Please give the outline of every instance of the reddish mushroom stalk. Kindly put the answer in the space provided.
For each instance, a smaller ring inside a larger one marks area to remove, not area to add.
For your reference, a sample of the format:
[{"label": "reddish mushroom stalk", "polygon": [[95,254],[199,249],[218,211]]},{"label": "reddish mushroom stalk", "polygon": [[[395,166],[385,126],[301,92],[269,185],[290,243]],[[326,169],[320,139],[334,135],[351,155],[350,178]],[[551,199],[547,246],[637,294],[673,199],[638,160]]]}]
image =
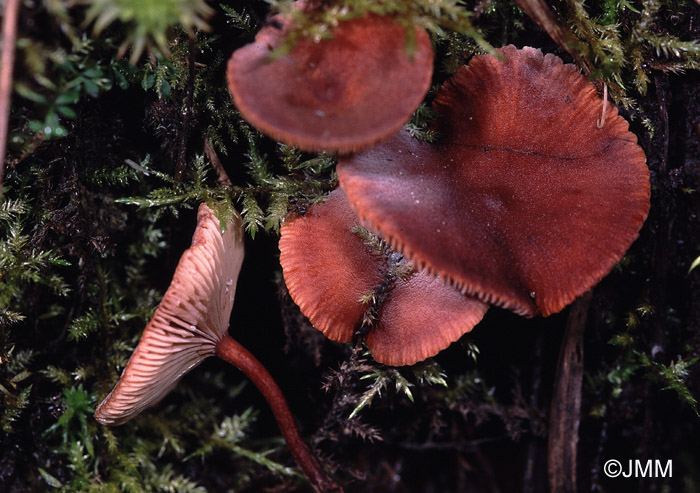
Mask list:
[{"label": "reddish mushroom stalk", "polygon": [[205,203],[199,209],[197,226],[191,247],[183,253],[171,283],[153,317],[146,327],[138,344],[115,387],[94,412],[96,420],[104,425],[120,425],[137,415],[147,407],[163,398],[182,376],[210,356],[216,355],[237,367],[253,381],[269,403],[294,458],[316,491],[343,491],[336,483],[328,477],[301,437],[282,392],[262,364],[228,335],[227,330],[236,290],[236,283],[244,256],[242,220],[239,215],[233,214],[223,231],[215,214]]},{"label": "reddish mushroom stalk", "polygon": [[282,434],[295,460],[315,489],[320,492],[333,491],[342,491],[339,485],[327,475],[299,433],[295,420],[287,404],[285,397],[273,378],[265,368],[253,355],[230,336],[225,335],[216,346],[216,355],[236,367],[250,378],[263,395],[270,406]]}]

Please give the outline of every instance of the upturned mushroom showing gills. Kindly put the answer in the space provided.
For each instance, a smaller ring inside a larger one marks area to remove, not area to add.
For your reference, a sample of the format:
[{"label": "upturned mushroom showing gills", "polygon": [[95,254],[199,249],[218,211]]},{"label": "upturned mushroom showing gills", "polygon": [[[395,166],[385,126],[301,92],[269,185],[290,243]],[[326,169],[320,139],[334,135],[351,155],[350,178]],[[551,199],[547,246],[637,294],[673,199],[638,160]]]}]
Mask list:
[{"label": "upturned mushroom showing gills", "polygon": [[390,365],[409,365],[435,355],[474,327],[483,317],[489,305],[463,294],[440,279],[421,271],[415,271],[401,255],[390,250],[383,241],[358,226],[358,218],[351,210],[342,191],[334,190],[322,204],[311,205],[304,216],[290,216],[281,227],[280,256],[285,282],[293,299],[315,327],[332,340],[349,342],[355,335],[366,336],[366,342],[375,360]]},{"label": "upturned mushroom showing gills", "polygon": [[182,376],[210,356],[216,355],[236,366],[252,380],[267,400],[293,456],[306,476],[317,491],[330,491],[339,489],[333,480],[328,477],[301,437],[282,393],[272,377],[257,359],[227,334],[227,330],[236,290],[236,284],[244,255],[243,230],[240,216],[231,217],[223,231],[215,214],[205,203],[199,207],[197,225],[190,248],[184,252],[178,264],[172,281],[153,317],[146,327],[138,345],[115,387],[94,412],[96,420],[104,425],[118,425],[124,423],[166,395]]},{"label": "upturned mushroom showing gills", "polygon": [[372,149],[340,160],[338,170],[340,185],[364,226],[387,240],[389,244],[416,264],[445,278],[468,294],[526,316],[555,314],[602,279],[636,239],[650,208],[650,185],[645,156],[627,122],[611,107],[601,129],[597,124],[604,103],[592,86],[573,65],[565,65],[560,59],[531,48],[517,49],[511,45],[499,50],[505,61],[489,55],[477,56],[440,89],[434,107],[441,115],[435,126],[441,136],[436,144],[419,143],[404,131]]},{"label": "upturned mushroom showing gills", "polygon": [[235,104],[245,119],[261,131],[275,139],[308,151],[330,150],[345,153],[359,150],[395,133],[406,123],[428,90],[432,75],[433,53],[430,39],[426,31],[417,28],[412,31],[414,50],[408,50],[407,28],[396,22],[394,18],[368,14],[340,23],[332,33],[332,39],[299,41],[286,55],[271,60],[271,53],[282,44],[286,35],[293,28],[291,20],[279,14],[257,34],[255,42],[237,50],[230,59],[228,66],[228,84]]}]

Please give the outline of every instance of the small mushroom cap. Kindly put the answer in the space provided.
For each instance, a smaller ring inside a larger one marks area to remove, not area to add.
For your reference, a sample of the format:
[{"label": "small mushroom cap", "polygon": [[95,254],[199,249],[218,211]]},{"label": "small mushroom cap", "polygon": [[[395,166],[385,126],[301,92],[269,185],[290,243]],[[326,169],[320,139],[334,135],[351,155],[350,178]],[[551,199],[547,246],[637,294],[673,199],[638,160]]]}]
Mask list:
[{"label": "small mushroom cap", "polygon": [[394,366],[411,365],[437,354],[471,330],[482,320],[489,306],[473,297],[465,295],[440,278],[432,276],[421,270],[405,280],[397,280],[389,298],[379,311],[377,325],[370,329],[366,342],[375,360],[385,364]]},{"label": "small mushroom cap", "polygon": [[[357,216],[352,212],[342,191],[336,190],[321,204],[316,204],[308,208],[306,215],[288,219],[281,228],[280,257],[285,281],[292,298],[315,327],[332,340],[348,342],[360,327],[368,306],[359,301],[361,297],[376,289],[386,281],[387,260],[372,250],[354,230],[358,222]],[[397,278],[390,284],[386,299],[379,308],[376,323],[370,326],[367,343],[376,361],[391,365],[405,365],[412,364],[434,355],[474,327],[482,318],[489,306],[473,298],[465,296],[442,280],[431,277],[426,272],[415,272],[404,278]]]},{"label": "small mushroom cap", "polygon": [[244,255],[242,221],[237,215],[229,221],[223,234],[216,216],[205,203],[199,206],[197,225],[191,247],[184,252],[177,266],[171,283],[153,317],[146,327],[136,349],[129,360],[116,386],[98,407],[95,413],[96,421],[106,425],[119,425],[134,417],[150,405],[158,401],[170,391],[181,377],[208,357],[214,354],[216,345],[226,335],[236,289],[236,283]]},{"label": "small mushroom cap", "polygon": [[384,278],[382,262],[379,257],[365,254],[367,249],[361,237],[351,232],[357,223],[357,217],[347,204],[344,194],[337,190],[329,195],[323,203],[308,207],[305,215],[287,219],[281,227],[279,244],[281,265],[285,282],[291,297],[315,327],[323,332],[330,339],[341,342],[350,342],[366,309],[359,301],[362,296],[380,284]]},{"label": "small mushroom cap", "polygon": [[291,28],[291,21],[276,15],[278,21],[260,30],[254,42],[234,52],[228,64],[228,83],[235,104],[245,119],[272,138],[308,151],[330,150],[345,153],[359,150],[393,134],[407,121],[428,90],[432,75],[433,53],[430,38],[424,30],[415,28],[415,50],[407,55],[406,28],[389,17],[368,14],[358,18],[341,22],[333,33],[333,38],[319,41],[302,40],[293,47],[290,52],[274,60],[270,59],[271,52],[280,45]]},{"label": "small mushroom cap", "polygon": [[531,48],[519,50],[511,45],[500,50],[507,62],[490,55],[477,56],[440,90],[434,107],[441,115],[436,128],[442,136],[436,145],[419,143],[404,131],[370,150],[341,160],[338,167],[340,185],[364,226],[386,239],[391,246],[419,266],[435,272],[473,296],[526,316],[556,313],[603,278],[636,239],[649,210],[650,188],[644,153],[616,108],[610,107],[603,128],[597,127],[603,104],[594,87],[571,65],[564,65],[560,59]]}]

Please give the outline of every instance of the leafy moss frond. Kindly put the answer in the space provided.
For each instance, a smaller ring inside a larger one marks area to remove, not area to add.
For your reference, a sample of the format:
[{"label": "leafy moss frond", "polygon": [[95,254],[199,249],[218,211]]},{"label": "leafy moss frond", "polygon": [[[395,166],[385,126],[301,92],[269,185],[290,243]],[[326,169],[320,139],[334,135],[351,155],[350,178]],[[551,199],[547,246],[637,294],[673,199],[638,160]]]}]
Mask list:
[{"label": "leafy moss frond", "polygon": [[2,391],[3,413],[0,419],[0,425],[5,433],[13,433],[15,423],[30,404],[30,396],[33,385],[29,385],[23,388],[15,395],[3,385],[0,383],[0,391]]},{"label": "leafy moss frond", "polygon": [[255,452],[240,446],[247,434],[247,430],[256,419],[257,413],[253,408],[248,408],[242,414],[226,417],[216,428],[205,445],[194,452],[187,458],[198,457],[204,458],[217,449],[226,449],[234,454],[252,461],[265,467],[272,472],[287,476],[304,477],[292,468],[283,465],[268,458],[271,453],[275,452],[275,448],[260,452]]},{"label": "leafy moss frond", "polygon": [[412,49],[413,33],[411,27],[425,28],[439,38],[446,37],[448,32],[458,33],[471,39],[484,52],[494,52],[493,48],[485,39],[483,35],[472,23],[473,14],[461,0],[390,0],[379,2],[368,0],[339,0],[328,2],[321,8],[307,12],[302,11],[291,0],[272,0],[274,10],[294,19],[294,28],[290,30],[285,41],[276,51],[275,56],[288,52],[300,39],[312,39],[316,41],[332,37],[332,31],[340,23],[370,13],[381,15],[392,15],[397,17],[397,21],[407,27],[407,52]]},{"label": "leafy moss frond", "polygon": [[127,37],[120,49],[122,53],[132,46],[131,62],[136,63],[145,48],[156,50],[165,55],[169,55],[169,44],[168,33],[174,26],[179,25],[186,31],[190,33],[193,29],[208,30],[206,19],[214,12],[204,0],[153,0],[146,2],[135,0],[84,0],[88,7],[86,15],[86,24],[94,23],[94,31],[98,34],[115,21],[119,21],[127,26],[128,30]]},{"label": "leafy moss frond", "polygon": [[665,386],[661,390],[673,390],[678,396],[678,397],[689,405],[697,416],[700,417],[700,413],[697,400],[693,395],[687,385],[686,381],[690,373],[690,367],[696,364],[700,358],[696,357],[686,360],[679,356],[676,361],[672,361],[667,365],[650,360],[646,354],[638,353],[638,356],[643,364],[651,371],[651,376]]},{"label": "leafy moss frond", "polygon": [[[568,22],[573,31],[583,42],[576,47],[593,68],[591,77],[600,79],[609,86],[611,95],[616,102],[627,107],[637,107],[635,101],[628,96],[627,91],[632,88],[640,94],[645,94],[649,83],[649,73],[653,69],[676,73],[684,70],[697,69],[700,63],[700,44],[695,40],[684,41],[660,28],[659,16],[665,7],[663,0],[643,0],[641,9],[637,9],[632,3],[626,0],[607,0],[602,7],[602,15],[597,18],[590,17],[589,8],[583,0],[566,0]],[[621,24],[621,18],[636,17],[636,22]]]}]

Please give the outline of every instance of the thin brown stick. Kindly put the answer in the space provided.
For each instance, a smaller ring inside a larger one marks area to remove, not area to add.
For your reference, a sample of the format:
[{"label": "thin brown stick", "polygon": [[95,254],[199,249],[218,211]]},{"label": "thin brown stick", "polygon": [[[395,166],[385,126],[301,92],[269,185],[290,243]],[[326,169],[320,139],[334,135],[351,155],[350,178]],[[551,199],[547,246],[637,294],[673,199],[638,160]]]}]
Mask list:
[{"label": "thin brown stick", "polygon": [[235,366],[250,378],[263,395],[269,404],[284,438],[295,460],[313,487],[318,492],[342,491],[341,487],[328,476],[299,433],[295,420],[290,411],[283,393],[270,374],[258,360],[248,351],[227,334],[216,346],[216,355]]},{"label": "thin brown stick", "polygon": [[576,48],[580,44],[580,40],[571,30],[561,24],[557,19],[555,15],[544,0],[515,0],[517,5],[556,42],[559,46],[565,50],[575,59],[577,63],[587,74],[591,74],[591,68],[589,63],[584,59],[580,55]]},{"label": "thin brown stick", "polygon": [[[534,347],[534,353],[532,356],[532,366],[533,368],[529,404],[533,410],[539,410],[540,406],[540,391],[542,380],[542,358],[544,342],[544,337],[541,331],[537,335]],[[523,493],[535,493],[535,470],[540,442],[537,430],[533,428],[533,436],[531,437],[528,445],[524,475],[523,476]]]},{"label": "thin brown stick", "polygon": [[222,185],[228,186],[232,186],[232,183],[225,170],[223,165],[220,160],[214,148],[210,138],[206,138],[204,144],[204,151],[211,164],[217,175],[217,182]]},{"label": "thin brown stick", "polygon": [[603,99],[602,114],[600,118],[597,123],[597,128],[602,128],[605,122],[608,104],[608,85],[604,83],[603,95]]},{"label": "thin brown stick", "polygon": [[550,411],[548,439],[548,467],[550,491],[560,493],[575,493],[577,489],[577,476],[576,472],[578,435],[580,418],[581,396],[583,373],[583,336],[592,293],[590,291],[574,302],[569,314],[558,362]]},{"label": "thin brown stick", "polygon": [[193,105],[194,93],[195,71],[196,47],[194,34],[190,34],[188,41],[188,73],[186,95],[183,110],[183,120],[180,135],[180,141],[176,163],[174,177],[177,182],[181,181],[185,171],[187,154],[187,147],[190,133],[190,129],[192,114],[194,110]]},{"label": "thin brown stick", "polygon": [[[668,359],[667,340],[668,320],[669,264],[672,248],[671,244],[672,230],[676,215],[671,207],[672,199],[672,191],[671,178],[668,167],[668,158],[670,138],[670,123],[667,98],[669,89],[667,76],[656,74],[654,79],[659,115],[662,122],[662,141],[661,155],[658,163],[657,178],[659,184],[657,193],[659,198],[654,217],[655,223],[651,272],[650,301],[653,311],[648,329],[649,337],[649,351],[653,361],[662,362]],[[657,404],[655,397],[657,393],[651,381],[647,381],[643,387],[644,417],[640,439],[642,444],[640,460],[649,460],[655,455],[656,433]],[[640,492],[653,491],[653,485],[641,485]]]},{"label": "thin brown stick", "polygon": [[4,173],[4,169],[7,147],[7,142],[9,130],[9,124],[10,104],[12,88],[16,34],[20,0],[6,0],[4,11],[2,50],[2,54],[0,60],[0,193],[2,188]]},{"label": "thin brown stick", "polygon": [[669,253],[672,232],[675,216],[670,205],[672,202],[670,193],[672,189],[671,178],[668,168],[668,160],[670,136],[670,124],[667,100],[668,84],[667,76],[657,75],[654,78],[659,113],[662,123],[662,145],[657,174],[660,184],[658,193],[660,198],[655,215],[656,224],[653,249],[650,300],[654,311],[652,319],[650,347],[652,359],[658,362],[667,357],[666,350],[667,312],[669,287],[668,283]]}]

